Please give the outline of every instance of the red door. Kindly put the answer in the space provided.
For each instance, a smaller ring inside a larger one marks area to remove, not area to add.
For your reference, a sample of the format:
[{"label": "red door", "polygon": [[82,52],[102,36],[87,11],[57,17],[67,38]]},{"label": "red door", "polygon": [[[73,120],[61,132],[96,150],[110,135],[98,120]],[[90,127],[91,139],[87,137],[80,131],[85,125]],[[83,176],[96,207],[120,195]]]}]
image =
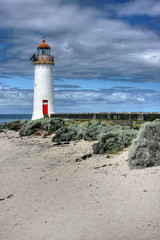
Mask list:
[{"label": "red door", "polygon": [[43,100],[43,114],[48,114],[48,100]]}]

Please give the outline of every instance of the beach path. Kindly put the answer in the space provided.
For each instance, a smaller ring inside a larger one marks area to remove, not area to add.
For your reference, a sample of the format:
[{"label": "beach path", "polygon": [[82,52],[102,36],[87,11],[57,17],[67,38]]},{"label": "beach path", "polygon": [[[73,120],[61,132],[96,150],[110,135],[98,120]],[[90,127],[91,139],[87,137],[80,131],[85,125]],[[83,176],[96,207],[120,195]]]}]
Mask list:
[{"label": "beach path", "polygon": [[9,131],[0,133],[0,239],[3,240],[160,240],[160,216],[159,212],[160,206],[160,167],[156,167],[139,170],[130,170],[127,164],[127,160],[128,148],[116,155],[89,155],[83,160],[83,156],[87,154],[92,154],[92,143],[83,141],[70,142],[69,144],[55,145],[51,140],[51,136],[45,137],[41,136],[19,137],[18,132]]}]

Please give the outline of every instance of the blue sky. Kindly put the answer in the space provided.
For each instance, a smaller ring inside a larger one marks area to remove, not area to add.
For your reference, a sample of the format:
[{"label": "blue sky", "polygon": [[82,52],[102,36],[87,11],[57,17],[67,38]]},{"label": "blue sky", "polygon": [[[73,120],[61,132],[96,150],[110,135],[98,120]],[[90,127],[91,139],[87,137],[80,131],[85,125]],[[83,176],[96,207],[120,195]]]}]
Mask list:
[{"label": "blue sky", "polygon": [[160,112],[160,1],[156,0],[42,0],[1,0],[0,19],[0,90],[0,113],[32,113],[33,101],[34,69],[32,64],[29,60],[33,54],[41,41],[41,37],[45,36],[47,42],[52,49],[52,53],[55,57],[54,75],[55,107],[55,112],[131,112],[140,111],[147,112]]}]

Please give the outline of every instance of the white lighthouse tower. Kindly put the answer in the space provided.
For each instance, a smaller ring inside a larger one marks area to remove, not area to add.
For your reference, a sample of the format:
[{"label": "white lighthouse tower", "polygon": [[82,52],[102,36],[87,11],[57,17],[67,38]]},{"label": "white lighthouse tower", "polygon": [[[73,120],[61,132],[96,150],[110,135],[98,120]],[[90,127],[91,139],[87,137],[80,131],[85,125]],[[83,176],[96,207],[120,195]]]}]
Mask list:
[{"label": "white lighthouse tower", "polygon": [[37,56],[35,53],[33,56],[33,63],[35,68],[34,81],[34,98],[33,109],[32,120],[43,118],[45,117],[45,114],[49,115],[54,113],[54,101],[53,80],[53,72],[54,60],[54,56],[51,56],[51,49],[49,45],[45,43],[44,39],[41,44],[37,47]]}]

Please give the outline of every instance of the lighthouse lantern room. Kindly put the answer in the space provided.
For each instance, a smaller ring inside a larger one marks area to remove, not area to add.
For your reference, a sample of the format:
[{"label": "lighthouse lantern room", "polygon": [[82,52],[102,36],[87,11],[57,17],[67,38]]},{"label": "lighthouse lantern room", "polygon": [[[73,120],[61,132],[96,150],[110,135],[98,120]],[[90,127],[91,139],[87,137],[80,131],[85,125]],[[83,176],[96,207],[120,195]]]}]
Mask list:
[{"label": "lighthouse lantern room", "polygon": [[34,54],[32,58],[35,69],[34,78],[34,96],[33,109],[32,120],[43,118],[45,117],[45,114],[49,115],[54,113],[54,101],[53,80],[53,72],[54,60],[54,56],[51,55],[51,49],[49,45],[43,40],[41,44],[38,45],[37,50],[37,54]]}]

